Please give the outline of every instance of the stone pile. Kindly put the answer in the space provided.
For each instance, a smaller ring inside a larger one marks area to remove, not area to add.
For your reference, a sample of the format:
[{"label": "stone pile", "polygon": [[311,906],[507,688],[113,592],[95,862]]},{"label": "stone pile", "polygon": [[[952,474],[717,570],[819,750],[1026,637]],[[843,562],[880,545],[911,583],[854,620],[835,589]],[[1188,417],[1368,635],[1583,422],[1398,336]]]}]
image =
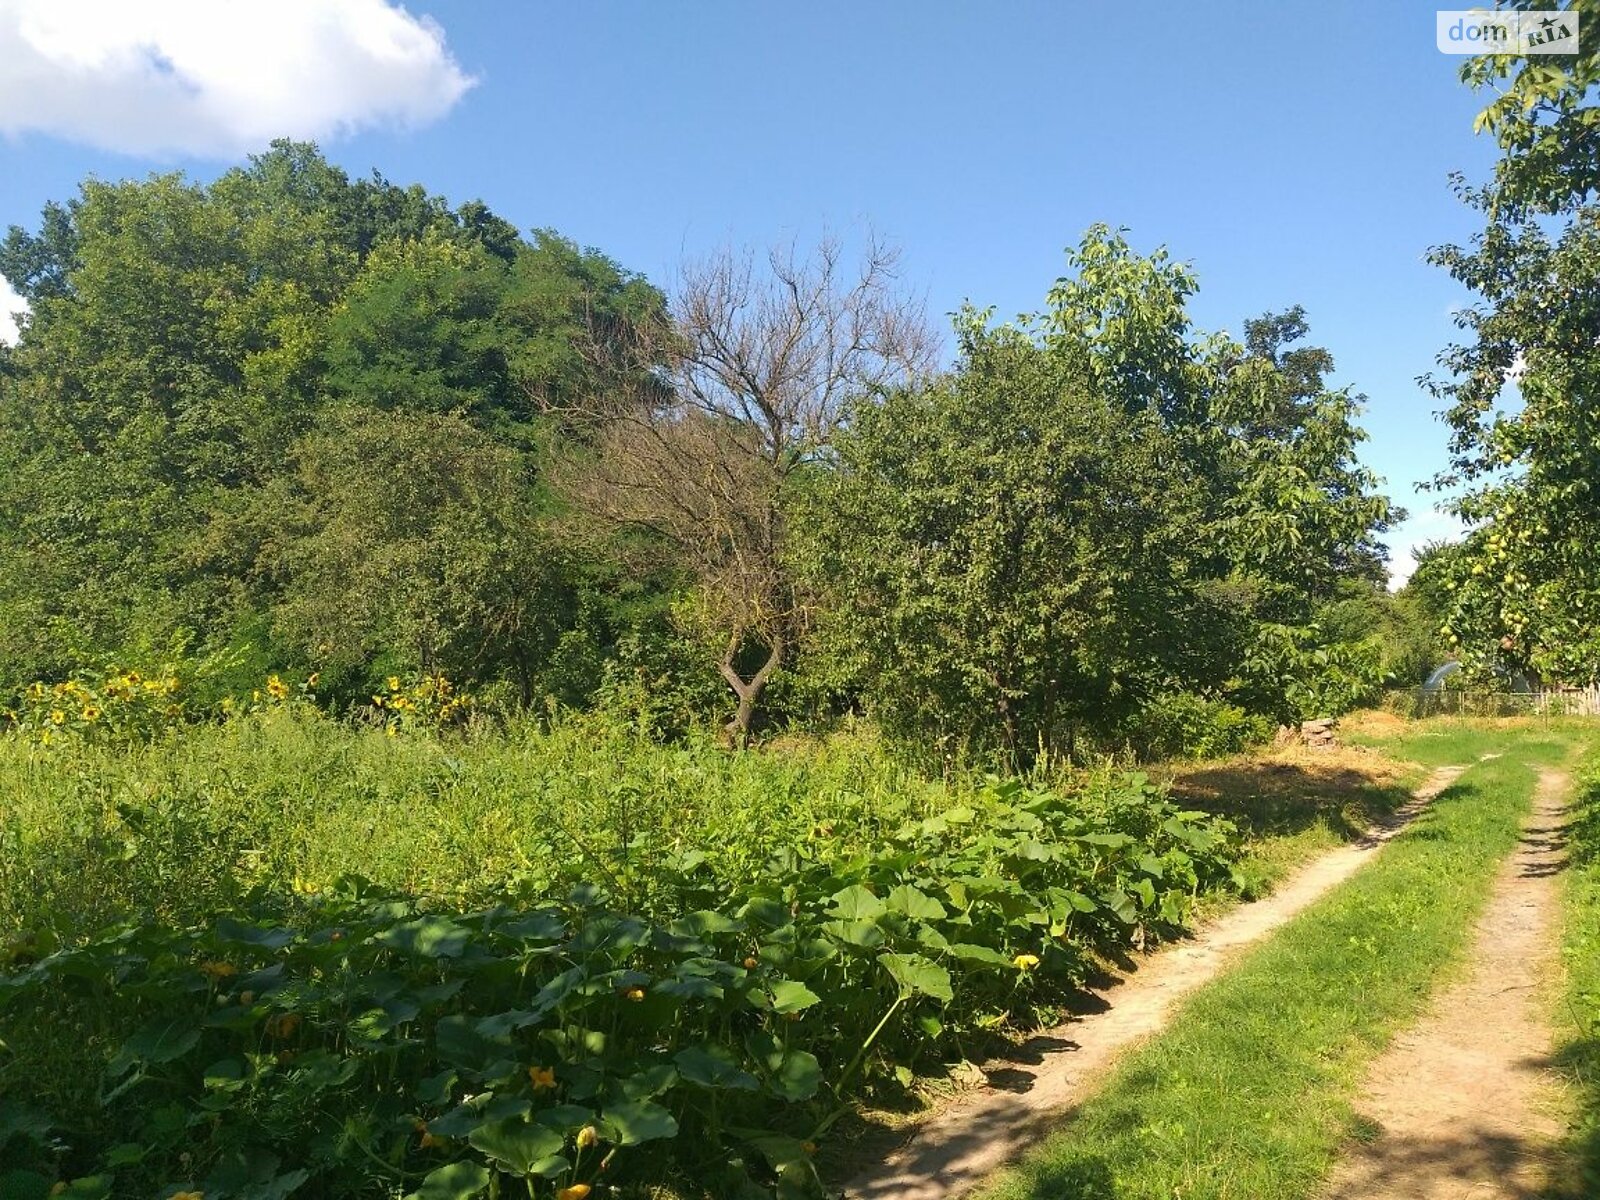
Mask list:
[{"label": "stone pile", "polygon": [[1336,744],[1334,732],[1337,722],[1331,718],[1303,721],[1300,726],[1300,736],[1305,745],[1314,749],[1333,749]]}]

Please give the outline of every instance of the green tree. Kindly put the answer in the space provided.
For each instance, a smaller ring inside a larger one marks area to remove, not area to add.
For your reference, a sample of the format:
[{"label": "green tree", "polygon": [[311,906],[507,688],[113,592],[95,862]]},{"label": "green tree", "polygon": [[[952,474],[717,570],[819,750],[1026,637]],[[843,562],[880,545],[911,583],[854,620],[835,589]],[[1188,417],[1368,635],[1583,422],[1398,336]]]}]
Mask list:
[{"label": "green tree", "polygon": [[834,621],[823,639],[857,673],[870,703],[898,730],[1025,759],[1041,748],[1071,746],[1083,730],[1107,738],[1155,698],[1178,691],[1226,699],[1281,720],[1307,714],[1370,686],[1369,645],[1340,646],[1318,616],[1349,587],[1376,589],[1383,553],[1376,539],[1394,514],[1356,458],[1358,397],[1326,387],[1327,351],[1295,346],[1306,328],[1299,310],[1249,323],[1246,343],[1194,333],[1186,312],[1193,274],[1164,253],[1137,256],[1119,233],[1095,226],[1069,258],[1073,271],[1052,288],[1046,313],[998,328],[970,310],[958,325],[963,357],[949,379],[859,404],[836,443],[838,478],[807,511],[821,543],[818,577]]},{"label": "green tree", "polygon": [[1491,56],[1468,61],[1462,77],[1476,88],[1493,86],[1498,95],[1482,110],[1475,125],[1495,137],[1502,153],[1490,182],[1473,188],[1458,180],[1459,195],[1485,222],[1468,246],[1439,246],[1430,257],[1479,297],[1457,320],[1467,337],[1440,355],[1443,377],[1424,380],[1446,406],[1452,464],[1437,483],[1455,490],[1454,508],[1473,528],[1448,563],[1454,603],[1447,627],[1468,666],[1493,674],[1528,673],[1577,682],[1591,682],[1600,668],[1600,634],[1592,615],[1600,609],[1600,355],[1594,332],[1600,319],[1600,111],[1592,92],[1600,71],[1595,42],[1600,10],[1587,1],[1573,6],[1585,22],[1581,53],[1571,58]]},{"label": "green tree", "polygon": [[[541,481],[553,443],[588,435],[556,411],[573,396],[627,386],[643,392],[656,376],[631,330],[661,318],[662,294],[601,255],[543,231],[526,240],[478,201],[454,208],[420,188],[349,178],[310,146],[285,142],[203,187],[174,174],[115,184],[88,181],[69,203],[48,205],[36,234],[13,228],[0,248],[0,267],[34,306],[22,341],[0,364],[0,681],[61,674],[82,661],[191,634],[203,650],[285,635],[286,643],[256,647],[267,659],[307,653],[311,598],[337,589],[335,544],[363,545],[379,564],[386,530],[405,544],[370,581],[377,588],[409,557],[439,607],[429,630],[415,603],[391,610],[392,596],[352,596],[363,633],[342,632],[338,646],[377,656],[374,628],[392,631],[410,656],[515,678],[525,693],[538,689],[536,656],[552,639],[543,624],[535,633],[461,556],[442,565],[354,484],[355,466],[332,445],[347,433],[373,452],[396,479],[429,479],[441,469],[436,452],[375,422],[384,413],[419,419],[419,428],[471,432],[470,495],[430,491],[473,547],[530,553],[501,574],[545,598],[555,508]],[[605,609],[606,567],[591,563],[571,577],[601,590],[596,602],[550,604],[541,622]],[[606,636],[589,616],[583,637]],[[447,575],[462,585],[454,594],[437,585]]]},{"label": "green tree", "polygon": [[569,620],[575,600],[564,573],[562,558],[531,499],[524,456],[496,442],[457,414],[401,413],[354,408],[325,423],[296,446],[294,494],[281,506],[286,516],[267,564],[282,581],[273,616],[280,638],[304,660],[338,679],[368,672],[442,672],[456,679],[512,678],[525,698],[532,696],[537,675]]},{"label": "green tree", "polygon": [[1081,358],[1051,353],[1019,328],[988,327],[982,314],[968,312],[961,327],[961,361],[949,378],[923,388],[905,389],[859,406],[836,442],[837,474],[818,493],[808,515],[817,535],[819,584],[833,597],[833,612],[865,666],[867,700],[895,733],[955,750],[997,748],[1013,761],[1025,761],[1042,748],[1067,747],[1085,725],[1103,728],[1150,687],[1184,637],[1184,617],[1198,607],[1181,582],[1191,556],[1181,519],[1199,502],[1191,485],[1166,473],[1171,444],[1153,414],[1125,415],[1099,396]]}]

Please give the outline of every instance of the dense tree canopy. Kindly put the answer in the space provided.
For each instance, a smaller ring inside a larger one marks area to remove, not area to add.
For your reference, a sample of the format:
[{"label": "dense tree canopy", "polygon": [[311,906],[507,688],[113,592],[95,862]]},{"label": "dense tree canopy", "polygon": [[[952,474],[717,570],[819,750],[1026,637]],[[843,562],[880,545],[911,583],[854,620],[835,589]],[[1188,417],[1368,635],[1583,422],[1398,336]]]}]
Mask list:
[{"label": "dense tree canopy", "polygon": [[0,252],[0,269],[34,305],[24,338],[11,358],[1,411],[0,673],[13,680],[66,671],[77,659],[186,636],[218,649],[272,630],[277,653],[310,666],[448,667],[482,677],[512,664],[523,693],[534,687],[532,658],[556,633],[530,633],[530,607],[552,622],[563,608],[540,597],[561,584],[562,560],[535,519],[553,506],[541,478],[552,405],[648,369],[605,340],[662,312],[661,293],[602,257],[543,231],[526,240],[479,203],[460,207],[378,180],[352,182],[307,147],[284,143],[205,188],[171,175],[113,185],[89,182],[73,202],[48,207],[39,234],[13,229]]},{"label": "dense tree canopy", "polygon": [[1446,407],[1452,463],[1439,482],[1454,489],[1456,508],[1472,527],[1461,553],[1450,556],[1447,586],[1455,598],[1443,632],[1471,667],[1490,677],[1538,676],[1554,682],[1591,683],[1600,663],[1600,512],[1600,351],[1595,332],[1600,326],[1600,112],[1592,94],[1600,64],[1593,39],[1600,8],[1581,2],[1584,53],[1571,57],[1522,59],[1502,55],[1471,60],[1463,72],[1469,82],[1498,92],[1477,123],[1495,137],[1503,153],[1491,180],[1477,187],[1459,183],[1460,195],[1485,221],[1470,245],[1438,247],[1432,258],[1475,293],[1478,300],[1459,317],[1466,338],[1440,356],[1444,377],[1429,382]]},{"label": "dense tree canopy", "polygon": [[1090,230],[1038,316],[1004,326],[971,309],[958,319],[959,362],[941,373],[920,304],[896,279],[894,252],[871,240],[854,259],[837,240],[757,254],[728,249],[687,264],[670,297],[608,259],[543,229],[524,236],[477,201],[454,207],[418,188],[349,178],[308,146],[284,143],[203,187],[174,174],[118,184],[92,183],[0,246],[0,269],[33,304],[22,339],[0,364],[0,682],[15,686],[87,663],[161,653],[175,644],[260,668],[316,671],[330,700],[359,703],[388,675],[442,673],[520,704],[617,702],[723,720],[738,741],[769,720],[819,719],[864,708],[908,745],[1007,757],[1136,743],[1147,711],[1178,703],[1279,721],[1342,706],[1380,681],[1381,534],[1394,514],[1356,458],[1358,397],[1327,385],[1332,356],[1309,345],[1300,309],[1247,321],[1243,341],[1195,333],[1186,312],[1194,274],[1162,252],[1141,258],[1111,229]]},{"label": "dense tree canopy", "polygon": [[[997,743],[1013,758],[1076,742],[1081,731],[1108,736],[1163,694],[1198,692],[1285,720],[1325,708],[1330,643],[1315,626],[1320,610],[1347,588],[1376,593],[1381,559],[1373,539],[1394,515],[1356,459],[1355,399],[1322,383],[1332,361],[1324,350],[1289,347],[1307,331],[1300,310],[1248,323],[1247,344],[1193,335],[1184,306],[1195,285],[1189,271],[1160,252],[1141,259],[1116,232],[1097,227],[1070,256],[1073,272],[1051,290],[1047,313],[999,327],[971,309],[958,322],[961,356],[953,373],[928,385],[862,401],[836,443],[837,469],[812,513],[824,548],[817,558],[842,640],[861,665],[867,693],[891,724],[965,744]],[[1377,667],[1355,664],[1357,689],[1371,686]]]}]

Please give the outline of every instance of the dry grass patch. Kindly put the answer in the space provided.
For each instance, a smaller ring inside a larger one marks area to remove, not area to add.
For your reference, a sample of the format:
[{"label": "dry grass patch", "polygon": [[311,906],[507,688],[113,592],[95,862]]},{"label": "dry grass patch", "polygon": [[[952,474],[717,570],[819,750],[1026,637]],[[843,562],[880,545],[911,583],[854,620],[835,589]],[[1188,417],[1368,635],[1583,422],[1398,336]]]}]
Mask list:
[{"label": "dry grass patch", "polygon": [[1342,746],[1329,750],[1314,750],[1290,744],[1261,753],[1212,762],[1173,765],[1167,778],[1173,792],[1183,802],[1233,819],[1251,834],[1291,833],[1314,821],[1328,821],[1348,837],[1359,836],[1372,822],[1393,812],[1405,799],[1418,774],[1418,767],[1365,746]]},{"label": "dry grass patch", "polygon": [[1393,758],[1374,748],[1346,745],[1320,751],[1292,743],[1223,760],[1170,766],[1160,774],[1181,804],[1229,818],[1238,824],[1247,842],[1241,872],[1250,894],[1266,891],[1289,872],[1332,847],[1357,839],[1407,801],[1422,772],[1416,764]]}]

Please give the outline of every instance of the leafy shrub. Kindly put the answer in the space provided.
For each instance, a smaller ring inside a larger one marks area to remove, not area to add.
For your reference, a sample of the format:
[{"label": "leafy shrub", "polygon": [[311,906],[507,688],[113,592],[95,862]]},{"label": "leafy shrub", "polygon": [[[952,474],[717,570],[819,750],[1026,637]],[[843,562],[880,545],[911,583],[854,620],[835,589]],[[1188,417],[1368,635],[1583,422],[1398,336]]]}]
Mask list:
[{"label": "leafy shrub", "polygon": [[684,738],[694,729],[707,727],[726,706],[727,686],[710,664],[715,658],[678,631],[653,624],[632,630],[618,639],[611,658],[604,663],[601,682],[593,696],[601,712],[624,722],[643,735],[664,739]]},{"label": "leafy shrub", "polygon": [[1129,723],[1125,730],[1125,738],[1141,759],[1184,758],[1209,758],[1235,753],[1271,737],[1273,730],[1268,719],[1223,701],[1185,693],[1169,693],[1152,699]]}]

